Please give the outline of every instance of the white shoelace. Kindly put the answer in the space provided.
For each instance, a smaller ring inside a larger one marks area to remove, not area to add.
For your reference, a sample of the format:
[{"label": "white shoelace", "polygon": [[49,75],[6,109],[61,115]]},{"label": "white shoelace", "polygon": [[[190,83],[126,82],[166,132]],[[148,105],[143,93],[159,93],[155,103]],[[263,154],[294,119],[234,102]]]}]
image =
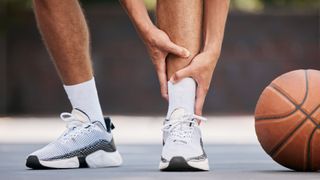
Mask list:
[{"label": "white shoelace", "polygon": [[60,116],[61,119],[66,122],[66,125],[67,129],[59,139],[63,140],[62,141],[62,142],[67,143],[70,139],[74,139],[75,138],[80,134],[87,133],[85,132],[89,132],[93,129],[91,128],[82,128],[85,127],[93,125],[90,123],[84,123],[76,119],[72,114],[67,112],[63,112]]},{"label": "white shoelace", "polygon": [[189,142],[191,140],[194,129],[194,125],[199,122],[195,120],[205,121],[207,120],[206,118],[193,114],[186,114],[177,119],[168,122],[163,126],[162,131],[168,132],[169,134],[169,138],[173,139],[174,140],[185,142]]}]

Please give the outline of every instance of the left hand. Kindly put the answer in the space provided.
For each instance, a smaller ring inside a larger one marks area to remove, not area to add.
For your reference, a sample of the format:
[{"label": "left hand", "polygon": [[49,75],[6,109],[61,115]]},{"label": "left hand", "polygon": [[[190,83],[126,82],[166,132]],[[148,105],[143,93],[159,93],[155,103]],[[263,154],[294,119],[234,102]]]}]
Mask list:
[{"label": "left hand", "polygon": [[173,83],[176,83],[182,79],[188,77],[192,77],[197,83],[196,97],[195,106],[195,114],[200,115],[202,115],[202,111],[205,99],[206,96],[209,89],[213,73],[219,56],[218,53],[202,52],[201,53],[194,57],[194,58],[188,66],[178,71],[174,74],[172,76],[169,80]]},{"label": "left hand", "polygon": [[148,51],[151,57],[152,63],[153,63],[157,73],[160,84],[160,88],[162,97],[168,100],[167,82],[166,67],[166,58],[169,53],[177,56],[186,58],[190,56],[190,52],[185,48],[178,45],[172,42],[167,34],[163,31],[154,26],[148,31],[148,33],[141,34],[146,45]]}]

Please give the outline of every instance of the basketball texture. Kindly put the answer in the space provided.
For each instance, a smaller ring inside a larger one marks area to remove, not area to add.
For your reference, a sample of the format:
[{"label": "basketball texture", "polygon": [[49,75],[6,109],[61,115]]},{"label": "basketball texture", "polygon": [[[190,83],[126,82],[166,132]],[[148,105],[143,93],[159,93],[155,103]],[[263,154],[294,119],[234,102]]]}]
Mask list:
[{"label": "basketball texture", "polygon": [[258,139],[264,150],[278,163],[288,168],[298,171],[316,171],[320,170],[320,71],[314,70],[296,70],[284,74],[272,81],[270,85],[264,89],[257,103],[255,111],[255,126]]}]

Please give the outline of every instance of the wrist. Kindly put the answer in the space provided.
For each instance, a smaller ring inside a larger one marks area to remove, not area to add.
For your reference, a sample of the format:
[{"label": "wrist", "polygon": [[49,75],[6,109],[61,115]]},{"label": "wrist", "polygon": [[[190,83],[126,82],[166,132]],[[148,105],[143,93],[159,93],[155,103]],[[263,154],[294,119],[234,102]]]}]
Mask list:
[{"label": "wrist", "polygon": [[210,57],[219,58],[221,51],[221,46],[213,45],[211,46],[205,46],[203,49],[202,53],[204,53],[210,56]]},{"label": "wrist", "polygon": [[221,50],[222,42],[217,39],[215,40],[212,38],[205,38],[204,45],[203,44],[203,49],[202,51],[215,56],[219,57],[220,55]]},{"label": "wrist", "polygon": [[156,27],[153,23],[148,23],[148,25],[147,23],[143,29],[141,29],[140,33],[145,43],[149,43],[152,42],[152,41]]},{"label": "wrist", "polygon": [[134,17],[136,18],[132,18],[133,21],[136,29],[140,37],[142,38],[143,42],[147,42],[150,37],[155,26],[149,17],[143,17],[145,18],[139,17],[141,18]]}]

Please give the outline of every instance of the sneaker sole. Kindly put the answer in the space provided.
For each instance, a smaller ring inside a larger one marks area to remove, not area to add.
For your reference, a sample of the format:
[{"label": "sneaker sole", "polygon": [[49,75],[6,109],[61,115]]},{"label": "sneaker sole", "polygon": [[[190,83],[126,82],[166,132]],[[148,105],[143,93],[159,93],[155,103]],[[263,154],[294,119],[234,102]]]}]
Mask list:
[{"label": "sneaker sole", "polygon": [[168,162],[166,162],[160,161],[159,168],[162,171],[207,171],[209,170],[209,166],[208,159],[203,160],[199,161],[195,161],[189,160],[191,161],[186,161],[183,157],[179,156],[178,157],[174,157]]},{"label": "sneaker sole", "polygon": [[26,162],[26,166],[33,169],[55,169],[76,168],[91,168],[112,167],[119,166],[122,164],[122,160],[121,156],[118,151],[112,152],[108,152],[101,150],[99,150],[93,153],[92,153],[85,157],[75,157],[64,159],[55,160],[49,161],[45,161],[39,160],[38,156],[32,155],[28,157]]}]

